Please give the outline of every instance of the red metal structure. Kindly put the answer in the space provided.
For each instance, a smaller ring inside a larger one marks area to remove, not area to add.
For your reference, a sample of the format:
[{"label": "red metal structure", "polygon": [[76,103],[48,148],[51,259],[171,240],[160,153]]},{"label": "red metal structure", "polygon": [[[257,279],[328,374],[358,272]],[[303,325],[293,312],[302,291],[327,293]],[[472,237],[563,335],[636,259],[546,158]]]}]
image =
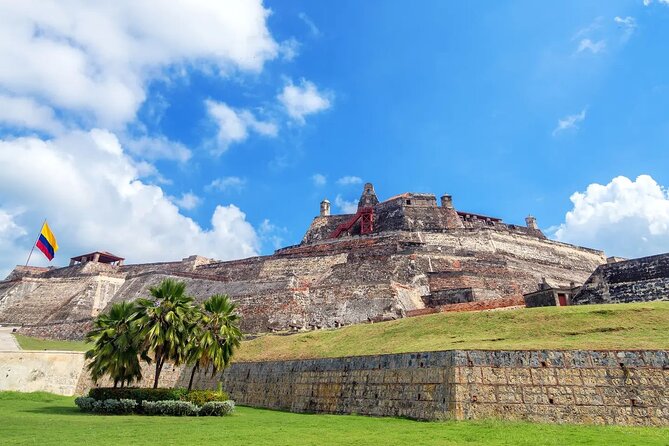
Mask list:
[{"label": "red metal structure", "polygon": [[350,219],[344,223],[340,224],[332,234],[330,237],[335,238],[339,237],[342,233],[350,231],[356,223],[360,220],[360,234],[363,235],[373,232],[374,216],[374,211],[372,207],[359,208],[357,213]]}]

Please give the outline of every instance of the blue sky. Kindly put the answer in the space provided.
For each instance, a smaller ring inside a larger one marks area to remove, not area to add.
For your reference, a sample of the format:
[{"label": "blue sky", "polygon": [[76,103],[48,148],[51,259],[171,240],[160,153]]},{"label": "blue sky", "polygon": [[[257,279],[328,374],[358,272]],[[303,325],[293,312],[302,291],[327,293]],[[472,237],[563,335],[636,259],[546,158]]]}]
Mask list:
[{"label": "blue sky", "polygon": [[84,250],[105,249],[136,261],[177,259],[194,252],[226,259],[270,252],[278,246],[298,243],[324,197],[330,198],[337,213],[359,197],[363,182],[373,182],[381,199],[406,191],[452,194],[458,209],[493,215],[518,224],[530,212],[553,238],[606,250],[608,254],[635,256],[669,251],[669,145],[669,5],[662,1],[482,2],[427,1],[249,2],[244,5],[222,2],[175,3],[163,8],[150,1],[62,7],[52,2],[27,2],[27,6],[3,4],[5,23],[0,58],[0,134],[0,273],[23,261],[42,218],[47,216],[62,248],[56,264]]}]

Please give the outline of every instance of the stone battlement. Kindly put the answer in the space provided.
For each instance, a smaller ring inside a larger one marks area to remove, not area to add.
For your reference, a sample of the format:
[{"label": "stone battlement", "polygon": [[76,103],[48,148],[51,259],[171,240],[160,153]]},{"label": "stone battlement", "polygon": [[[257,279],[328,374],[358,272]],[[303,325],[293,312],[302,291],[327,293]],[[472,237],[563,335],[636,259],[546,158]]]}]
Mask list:
[{"label": "stone battlement", "polygon": [[[423,232],[441,232],[464,228],[486,228],[494,230],[509,231],[545,239],[545,236],[537,226],[535,218],[530,216],[526,220],[526,226],[522,226],[504,223],[501,219],[469,212],[459,211],[454,208],[451,195],[443,195],[441,199],[441,206],[437,206],[437,200],[435,194],[421,193],[405,193],[397,195],[381,202],[377,198],[372,185],[367,183],[360,200],[359,209],[364,205],[371,207],[374,213],[374,227],[373,234],[396,231]],[[353,218],[354,214],[330,215],[329,200],[325,199],[321,205],[321,214],[314,219],[302,240],[302,244],[310,244],[332,238],[337,227]],[[360,235],[362,230],[358,222],[348,231],[346,235]],[[323,203],[328,204],[324,212]]]}]

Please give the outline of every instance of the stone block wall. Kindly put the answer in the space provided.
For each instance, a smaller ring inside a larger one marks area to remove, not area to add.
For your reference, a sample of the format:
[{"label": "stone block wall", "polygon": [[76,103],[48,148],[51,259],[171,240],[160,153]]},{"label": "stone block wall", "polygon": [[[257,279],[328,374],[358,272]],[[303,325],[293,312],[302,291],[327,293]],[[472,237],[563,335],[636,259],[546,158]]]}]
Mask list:
[{"label": "stone block wall", "polygon": [[0,353],[0,391],[18,391],[25,392],[44,391],[67,396],[74,395],[84,367],[84,354],[76,352],[6,351]]},{"label": "stone block wall", "polygon": [[572,299],[572,304],[586,304],[619,303],[665,300],[669,300],[669,253],[659,255],[617,262],[599,266],[585,283],[581,289]]},{"label": "stone block wall", "polygon": [[[447,351],[341,358],[232,364],[223,375],[223,386],[239,404],[298,412],[351,413],[379,416],[403,416],[418,419],[475,419],[492,418],[560,423],[581,423],[639,425],[669,425],[669,351]],[[218,378],[197,376],[196,387],[215,388]]]},{"label": "stone block wall", "polygon": [[669,352],[665,351],[459,351],[454,357],[455,406],[453,416],[457,419],[469,419],[496,418],[542,422],[635,425],[669,425]]},{"label": "stone block wall", "polygon": [[[455,396],[452,381],[454,376],[452,352],[430,352],[405,354],[306,360],[245,363],[235,363],[223,373],[223,387],[238,404],[297,412],[359,414],[378,416],[400,416],[428,420],[445,418],[452,412]],[[201,388],[216,388],[218,377],[198,376],[194,386]]]}]

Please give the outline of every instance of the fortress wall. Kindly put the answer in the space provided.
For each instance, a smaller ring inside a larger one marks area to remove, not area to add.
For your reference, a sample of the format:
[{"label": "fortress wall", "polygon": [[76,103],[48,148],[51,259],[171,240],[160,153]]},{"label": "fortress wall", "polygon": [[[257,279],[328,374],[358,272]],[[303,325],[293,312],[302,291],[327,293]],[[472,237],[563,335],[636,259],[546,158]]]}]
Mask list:
[{"label": "fortress wall", "polygon": [[84,294],[93,277],[84,278],[62,278],[56,279],[24,278],[13,287],[3,301],[0,310],[0,322],[16,324],[36,324],[59,310],[74,300],[80,295]]},{"label": "fortress wall", "polygon": [[[515,302],[524,292],[534,291],[544,276],[550,282],[563,285],[585,279],[603,259],[603,253],[494,228],[462,229],[440,232],[393,231],[371,236],[351,236],[281,249],[273,255],[226,262],[209,263],[208,259],[193,257],[183,261],[118,267],[92,262],[49,272],[50,278],[25,278],[20,281],[0,282],[0,322],[32,325],[24,329],[35,335],[69,339],[85,332],[86,322],[112,303],[148,296],[148,288],[167,278],[186,281],[188,292],[201,301],[213,294],[228,294],[239,304],[244,331],[253,333],[328,327],[399,318],[425,308],[424,296],[455,289],[471,288],[475,301],[496,299]],[[432,208],[413,206],[419,210]]]},{"label": "fortress wall", "polygon": [[52,278],[48,279],[38,278],[24,278],[14,284],[14,287],[5,294],[5,298],[0,302],[0,322],[25,325],[48,324],[65,321],[72,321],[93,318],[111,300],[123,282],[122,278],[93,275],[79,277]]},{"label": "fortress wall", "polygon": [[31,351],[18,351],[14,352],[0,351],[0,372],[3,376],[0,380],[0,391],[13,391],[30,392],[41,391],[70,396],[75,394],[79,380],[83,373],[84,361],[84,354],[77,352],[53,352]]},{"label": "fortress wall", "polygon": [[543,278],[556,285],[567,285],[571,282],[582,283],[597,266],[606,261],[602,252],[573,246],[529,236],[521,235],[506,231],[491,229],[466,229],[450,231],[446,233],[420,233],[423,244],[416,248],[417,255],[429,259],[428,273],[431,292],[462,288],[477,288],[476,299],[503,299],[520,297],[525,293],[534,291]]},{"label": "fortress wall", "polygon": [[572,300],[572,304],[617,303],[663,300],[669,300],[669,254],[652,256],[602,265],[595,271]]},{"label": "fortress wall", "polygon": [[[329,413],[353,413],[378,416],[401,416],[419,419],[479,419],[492,418],[541,422],[637,425],[669,425],[669,351],[446,351],[341,358],[245,363],[235,363],[223,373],[223,386],[239,404],[298,412]],[[219,378],[199,375],[196,382],[197,388],[215,388]]]}]

